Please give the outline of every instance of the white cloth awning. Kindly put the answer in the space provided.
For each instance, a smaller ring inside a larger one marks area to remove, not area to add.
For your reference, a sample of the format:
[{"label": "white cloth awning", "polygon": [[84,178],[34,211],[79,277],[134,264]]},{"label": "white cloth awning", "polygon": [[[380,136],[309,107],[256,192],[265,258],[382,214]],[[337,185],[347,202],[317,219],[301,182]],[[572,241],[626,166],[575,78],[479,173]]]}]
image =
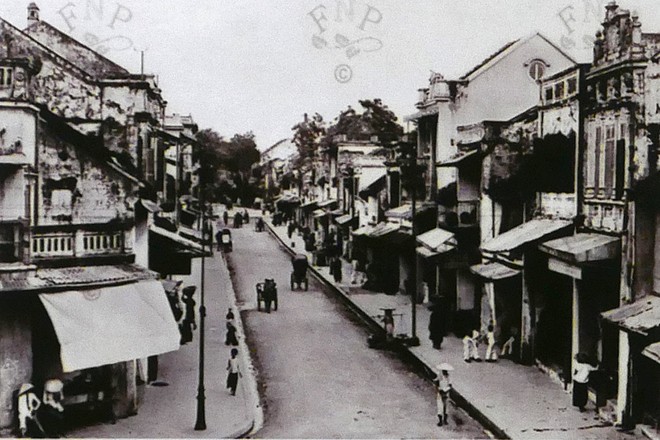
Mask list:
[{"label": "white cloth awning", "polygon": [[325,216],[327,214],[325,210],[321,209],[318,209],[312,212],[314,218],[321,218]]},{"label": "white cloth awning", "polygon": [[157,279],[135,283],[96,289],[38,294],[51,320],[60,344],[60,353],[63,371],[68,372],[142,358],[176,350],[180,344],[180,334],[162,285]]}]

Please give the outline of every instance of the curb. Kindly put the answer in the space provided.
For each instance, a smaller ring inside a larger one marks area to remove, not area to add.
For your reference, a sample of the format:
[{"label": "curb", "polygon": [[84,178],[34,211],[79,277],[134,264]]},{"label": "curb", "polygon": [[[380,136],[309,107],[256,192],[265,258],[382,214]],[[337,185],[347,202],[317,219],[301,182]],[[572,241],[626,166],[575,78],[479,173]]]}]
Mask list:
[{"label": "curb", "polygon": [[[345,291],[324,277],[315,266],[310,265],[309,268],[314,277],[321,283],[330,288],[371,330],[384,334],[384,328],[372,317],[353,302]],[[454,388],[451,389],[451,398],[457,406],[466,411],[470,416],[476,420],[496,438],[501,439],[511,439],[504,429],[498,427],[495,423],[472,404]],[[410,363],[418,370],[423,373],[422,377],[429,381],[433,380],[435,376],[431,367],[420,357],[411,351],[409,347],[404,346],[401,352],[402,357],[405,361]],[[288,253],[292,255],[296,254],[274,230],[270,222],[264,222],[269,232]]]},{"label": "curb", "polygon": [[220,268],[225,280],[225,287],[230,306],[235,310],[235,316],[241,363],[241,368],[244,373],[243,378],[245,386],[242,389],[245,395],[246,406],[246,410],[252,412],[252,419],[243,427],[224,438],[242,438],[261,429],[263,425],[264,416],[260,401],[258,390],[256,375],[256,370],[251,359],[246,341],[242,318],[239,310],[237,306],[236,294],[234,290],[233,283],[227,265],[224,254],[220,254],[221,258]]}]

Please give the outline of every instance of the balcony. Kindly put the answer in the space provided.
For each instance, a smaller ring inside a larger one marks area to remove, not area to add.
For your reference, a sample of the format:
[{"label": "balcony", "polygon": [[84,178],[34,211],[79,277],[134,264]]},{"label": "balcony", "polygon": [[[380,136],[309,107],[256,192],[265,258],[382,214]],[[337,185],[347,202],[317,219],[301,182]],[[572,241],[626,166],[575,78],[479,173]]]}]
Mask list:
[{"label": "balcony", "polygon": [[479,200],[473,201],[461,201],[457,202],[456,206],[450,207],[446,207],[444,212],[440,213],[439,218],[441,226],[449,229],[464,228],[471,228],[479,226]]},{"label": "balcony", "polygon": [[81,229],[69,231],[55,231],[42,227],[33,227],[30,239],[30,254],[32,259],[71,258],[92,257],[110,255],[121,255],[126,254],[126,230],[112,230],[94,231]]}]

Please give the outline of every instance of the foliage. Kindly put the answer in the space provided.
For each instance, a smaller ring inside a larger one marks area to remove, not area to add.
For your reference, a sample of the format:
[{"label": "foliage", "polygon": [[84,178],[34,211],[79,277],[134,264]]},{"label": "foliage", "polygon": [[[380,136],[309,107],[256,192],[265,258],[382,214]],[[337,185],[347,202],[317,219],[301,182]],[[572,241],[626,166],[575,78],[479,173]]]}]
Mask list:
[{"label": "foliage", "polygon": [[325,125],[323,118],[320,114],[316,113],[310,120],[305,113],[304,120],[293,126],[292,129],[294,131],[293,142],[297,147],[298,151],[298,159],[301,163],[308,159],[313,159],[316,153],[319,141],[326,132]]}]

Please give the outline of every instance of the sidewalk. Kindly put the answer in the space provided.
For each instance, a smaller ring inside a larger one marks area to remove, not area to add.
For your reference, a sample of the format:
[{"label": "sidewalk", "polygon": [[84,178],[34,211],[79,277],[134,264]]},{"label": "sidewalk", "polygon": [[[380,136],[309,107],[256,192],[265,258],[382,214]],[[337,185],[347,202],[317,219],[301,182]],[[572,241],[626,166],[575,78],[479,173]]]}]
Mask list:
[{"label": "sidewalk", "polygon": [[[159,356],[158,386],[146,386],[145,393],[137,415],[117,420],[116,424],[99,424],[68,433],[68,437],[85,438],[235,438],[247,435],[260,420],[258,401],[251,384],[254,380],[248,358],[240,315],[235,308],[235,299],[228,272],[220,254],[205,260],[205,303],[207,311],[205,329],[205,385],[206,431],[193,430],[196,419],[199,355],[199,327],[194,332],[193,341],[184,345],[177,351]],[[225,387],[226,371],[230,348],[224,345],[225,331],[225,317],[228,307],[234,307],[238,327],[239,348],[244,355],[241,363],[242,375],[236,395],[232,397]],[[197,322],[199,326],[201,259],[194,259],[191,276],[181,276],[184,286],[191,285],[199,286],[193,297],[197,303]]]},{"label": "sidewalk", "polygon": [[[463,405],[472,416],[500,435],[516,439],[625,439],[644,438],[641,433],[628,434],[620,432],[599,420],[592,405],[587,407],[587,412],[581,413],[571,404],[571,395],[544,373],[534,367],[520,365],[508,360],[502,359],[495,363],[464,363],[462,356],[462,341],[454,336],[445,337],[441,350],[434,349],[428,337],[428,325],[430,312],[425,305],[418,305],[416,310],[417,318],[417,334],[421,342],[421,346],[409,348],[410,353],[430,369],[442,362],[447,362],[455,367],[452,377],[456,402]],[[346,297],[366,315],[373,317],[381,313],[380,307],[396,307],[395,314],[401,314],[395,322],[395,332],[410,334],[411,316],[411,304],[408,296],[375,293],[350,285],[351,265],[344,262],[342,282],[335,283],[327,267],[312,267],[313,271],[327,284]],[[290,250],[293,242],[295,252],[307,254],[311,258],[311,254],[304,251],[303,239],[295,234],[290,240],[287,236],[286,226],[273,227],[268,221],[267,226]]]}]

